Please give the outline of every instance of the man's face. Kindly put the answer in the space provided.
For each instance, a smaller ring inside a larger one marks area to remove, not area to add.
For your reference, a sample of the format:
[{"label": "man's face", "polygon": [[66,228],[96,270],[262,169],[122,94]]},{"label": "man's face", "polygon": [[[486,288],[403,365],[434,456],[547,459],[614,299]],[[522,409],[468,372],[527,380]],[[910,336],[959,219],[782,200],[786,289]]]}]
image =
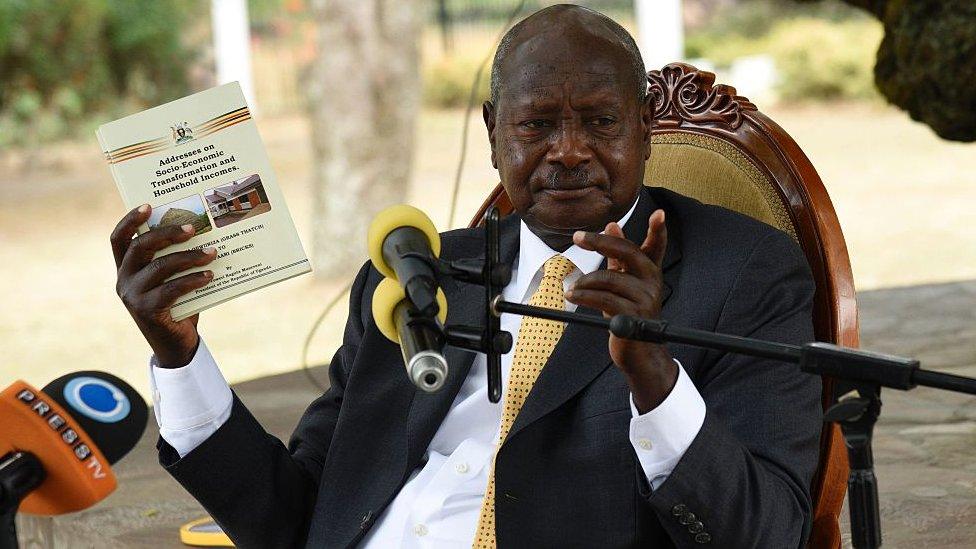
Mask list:
[{"label": "man's face", "polygon": [[651,113],[647,102],[638,103],[635,80],[627,58],[612,44],[586,36],[549,32],[534,36],[512,50],[501,70],[501,86],[496,106],[486,102],[484,113],[492,148],[492,159],[513,205],[533,231],[544,239],[548,236],[558,242],[580,229],[601,231],[608,222],[617,220],[629,209],[643,180],[644,164],[649,154]]}]

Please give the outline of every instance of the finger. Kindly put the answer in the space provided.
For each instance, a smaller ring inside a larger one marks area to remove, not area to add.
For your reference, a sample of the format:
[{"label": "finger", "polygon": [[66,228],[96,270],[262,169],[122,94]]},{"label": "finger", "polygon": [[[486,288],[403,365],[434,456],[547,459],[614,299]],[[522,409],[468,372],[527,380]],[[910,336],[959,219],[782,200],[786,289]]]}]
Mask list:
[{"label": "finger", "polygon": [[662,264],[667,244],[667,230],[665,220],[665,213],[663,209],[658,209],[648,218],[648,228],[647,235],[640,248],[658,267]]},{"label": "finger", "polygon": [[571,288],[572,291],[579,290],[591,290],[608,291],[636,303],[648,302],[652,300],[655,294],[655,289],[647,281],[637,278],[631,274],[608,270],[598,270],[580,277]]},{"label": "finger", "polygon": [[179,298],[196,289],[204,287],[213,279],[213,271],[208,270],[189,274],[174,279],[154,288],[145,294],[145,304],[150,310],[159,311],[168,310]]},{"label": "finger", "polygon": [[144,293],[159,285],[167,279],[185,270],[206,265],[213,261],[216,256],[216,248],[207,248],[203,250],[190,250],[168,254],[154,259],[142,269],[132,276],[132,287],[136,292]]},{"label": "finger", "polygon": [[571,289],[567,295],[567,299],[579,306],[583,306],[598,310],[607,315],[612,316],[618,314],[636,314],[639,309],[636,303],[609,291],[581,289]]},{"label": "finger", "polygon": [[114,257],[117,268],[120,267],[125,253],[131,243],[133,237],[137,231],[138,227],[147,220],[151,212],[151,208],[149,204],[143,204],[127,213],[119,222],[112,232],[110,238]]},{"label": "finger", "polygon": [[152,260],[156,252],[176,243],[184,242],[193,236],[194,232],[192,225],[183,225],[181,226],[164,226],[153,229],[135,238],[129,246],[122,260],[119,270],[120,277],[131,276],[144,267]]},{"label": "finger", "polygon": [[[604,231],[604,234],[620,238],[625,238],[624,234],[619,224],[615,222],[608,223]],[[623,265],[615,258],[608,258],[607,268],[611,270],[619,271],[623,270]]]},{"label": "finger", "polygon": [[651,275],[655,270],[655,266],[637,245],[625,238],[590,232],[578,231],[574,234],[574,243],[584,249],[598,252],[609,259],[612,258],[618,260],[623,270],[641,278],[645,278]]}]

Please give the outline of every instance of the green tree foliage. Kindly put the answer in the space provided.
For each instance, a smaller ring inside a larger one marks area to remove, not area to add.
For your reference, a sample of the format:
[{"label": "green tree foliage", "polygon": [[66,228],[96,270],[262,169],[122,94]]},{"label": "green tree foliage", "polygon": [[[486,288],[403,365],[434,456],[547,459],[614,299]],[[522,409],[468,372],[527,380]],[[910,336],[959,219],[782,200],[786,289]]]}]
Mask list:
[{"label": "green tree foliage", "polygon": [[970,142],[976,141],[976,62],[976,3],[971,0],[920,1],[892,0],[885,2],[875,1],[877,9],[884,3],[883,21],[885,30],[885,37],[878,51],[874,74],[878,88],[889,101],[908,112],[912,118],[928,125],[943,139]]},{"label": "green tree foliage", "polygon": [[[843,0],[849,4],[863,9],[877,17],[884,25],[884,38],[877,52],[874,76],[879,91],[893,104],[907,111],[912,118],[928,125],[943,139],[971,142],[976,141],[976,88],[972,84],[976,76],[976,3],[972,0]],[[799,0],[803,2],[815,2],[819,0]]]},{"label": "green tree foliage", "polygon": [[198,17],[207,4],[190,0],[0,0],[0,128],[0,146],[45,141],[63,136],[93,120],[117,114],[125,104],[147,106],[179,97],[188,91],[187,67],[195,58],[195,48],[182,38],[186,26]]}]

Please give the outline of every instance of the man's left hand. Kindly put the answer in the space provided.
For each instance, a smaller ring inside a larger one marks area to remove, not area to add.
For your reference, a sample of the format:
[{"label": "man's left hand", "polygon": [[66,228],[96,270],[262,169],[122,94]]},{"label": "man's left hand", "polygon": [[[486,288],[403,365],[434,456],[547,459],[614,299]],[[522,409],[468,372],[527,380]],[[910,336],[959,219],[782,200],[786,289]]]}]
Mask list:
[{"label": "man's left hand", "polygon": [[[574,234],[573,242],[584,249],[598,252],[607,258],[607,268],[581,276],[566,294],[566,298],[575,304],[601,310],[606,317],[622,314],[658,319],[661,310],[662,266],[667,240],[664,210],[658,209],[649,217],[647,235],[640,247],[628,240],[617,223],[608,223],[603,234],[579,231]],[[609,338],[609,352],[614,362],[628,380],[635,405],[642,414],[658,406],[669,394],[677,378],[677,367],[664,345],[646,342],[621,339],[611,334]]]}]

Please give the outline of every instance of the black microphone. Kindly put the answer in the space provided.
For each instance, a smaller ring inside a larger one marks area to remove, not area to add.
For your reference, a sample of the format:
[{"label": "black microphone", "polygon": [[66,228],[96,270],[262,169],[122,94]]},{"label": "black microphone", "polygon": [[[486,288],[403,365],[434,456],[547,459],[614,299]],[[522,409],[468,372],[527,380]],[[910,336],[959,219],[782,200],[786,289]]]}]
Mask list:
[{"label": "black microphone", "polygon": [[148,420],[148,407],[136,390],[123,380],[111,374],[97,371],[80,371],[64,375],[48,383],[42,391],[65,409],[85,432],[89,434],[98,448],[112,465],[116,463],[135,447],[145,430]]},{"label": "black microphone", "polygon": [[401,346],[404,363],[408,376],[417,387],[426,392],[434,392],[442,387],[447,377],[448,365],[441,352],[446,340],[443,327],[447,309],[445,295],[438,289],[435,299],[439,302],[439,314],[435,317],[430,317],[417,310],[406,296],[403,288],[392,279],[384,278],[374,292],[372,302],[372,313],[378,328],[387,338]]},{"label": "black microphone", "polygon": [[387,277],[397,280],[404,289],[407,297],[420,314],[433,318],[439,313],[439,305],[436,297],[438,286],[434,263],[440,251],[439,235],[430,219],[419,209],[406,205],[395,205],[380,212],[372,221],[367,236],[369,255],[375,267]]}]

